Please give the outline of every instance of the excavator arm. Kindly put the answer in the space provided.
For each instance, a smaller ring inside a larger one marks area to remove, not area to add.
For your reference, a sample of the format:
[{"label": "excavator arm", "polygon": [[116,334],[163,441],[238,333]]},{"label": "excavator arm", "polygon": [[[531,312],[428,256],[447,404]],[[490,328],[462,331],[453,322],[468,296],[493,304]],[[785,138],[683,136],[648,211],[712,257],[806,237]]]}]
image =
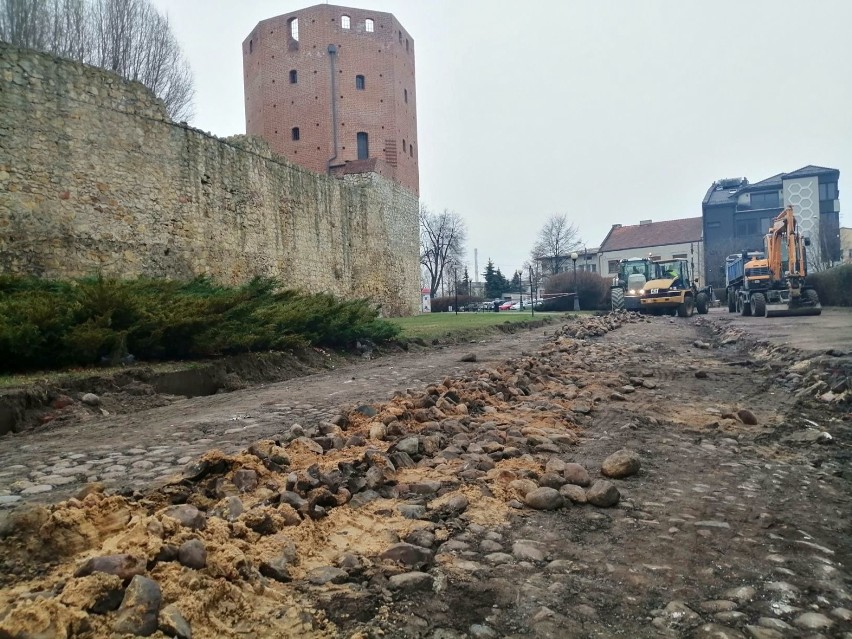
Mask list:
[{"label": "excavator arm", "polygon": [[[799,235],[796,221],[792,207],[787,206],[773,221],[766,238],[766,253],[772,281],[782,281],[786,275],[802,278],[806,275],[806,267],[804,243]],[[786,248],[786,266],[784,256],[784,248]]]}]

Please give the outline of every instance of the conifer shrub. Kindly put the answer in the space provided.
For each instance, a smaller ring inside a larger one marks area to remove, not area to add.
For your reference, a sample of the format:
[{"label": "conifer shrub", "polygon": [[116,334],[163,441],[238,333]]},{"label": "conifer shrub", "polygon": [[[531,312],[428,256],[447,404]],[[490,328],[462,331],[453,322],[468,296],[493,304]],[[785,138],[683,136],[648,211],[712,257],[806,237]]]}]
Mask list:
[{"label": "conifer shrub", "polygon": [[396,337],[400,327],[379,318],[379,310],[366,299],[342,300],[325,293],[312,294],[286,289],[274,278],[257,278],[239,287],[224,287],[205,277],[186,282],[142,278],[134,280],[95,278],[66,282],[0,276],[0,371],[7,372],[126,361],[130,355],[139,360],[192,359],[263,350],[279,350],[310,346],[347,347],[360,337],[380,343]]}]

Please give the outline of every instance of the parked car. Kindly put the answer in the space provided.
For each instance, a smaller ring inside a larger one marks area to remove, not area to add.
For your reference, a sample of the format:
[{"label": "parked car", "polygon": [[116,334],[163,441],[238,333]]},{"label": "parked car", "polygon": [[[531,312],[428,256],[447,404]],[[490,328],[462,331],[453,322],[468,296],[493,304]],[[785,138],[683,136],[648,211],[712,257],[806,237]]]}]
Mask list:
[{"label": "parked car", "polygon": [[527,304],[520,301],[518,301],[512,305],[510,310],[524,310]]},{"label": "parked car", "polygon": [[510,309],[514,303],[513,301],[509,300],[508,300],[499,305],[499,309],[503,311],[510,310]]}]

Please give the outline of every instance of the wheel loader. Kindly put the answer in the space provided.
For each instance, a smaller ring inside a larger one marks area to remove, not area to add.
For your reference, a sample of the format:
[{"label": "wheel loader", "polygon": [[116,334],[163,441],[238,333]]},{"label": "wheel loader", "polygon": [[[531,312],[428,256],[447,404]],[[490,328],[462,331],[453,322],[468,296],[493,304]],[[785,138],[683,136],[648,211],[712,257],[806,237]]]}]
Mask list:
[{"label": "wheel loader", "polygon": [[698,288],[698,278],[693,278],[689,264],[685,258],[652,262],[655,277],[648,281],[640,292],[641,311],[657,315],[676,312],[679,317],[691,317],[696,310],[699,314],[708,314],[711,298],[709,287]]},{"label": "wheel loader", "polygon": [[780,317],[784,316],[821,315],[821,307],[817,291],[807,284],[807,262],[806,249],[811,240],[800,235],[792,207],[788,206],[773,221],[764,238],[764,253],[744,253],[729,258],[726,265],[726,282],[729,312],[738,312],[744,316]]}]

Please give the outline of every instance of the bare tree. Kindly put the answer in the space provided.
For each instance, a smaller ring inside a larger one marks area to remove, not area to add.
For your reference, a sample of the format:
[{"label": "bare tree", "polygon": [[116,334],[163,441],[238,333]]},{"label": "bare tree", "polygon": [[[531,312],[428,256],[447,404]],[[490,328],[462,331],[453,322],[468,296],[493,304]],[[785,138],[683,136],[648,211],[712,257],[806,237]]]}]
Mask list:
[{"label": "bare tree", "polygon": [[0,39],[20,47],[43,50],[47,50],[50,30],[50,3],[46,0],[1,0],[0,5]]},{"label": "bare tree", "polygon": [[532,254],[535,260],[548,262],[550,273],[555,274],[561,272],[563,263],[569,259],[570,252],[582,244],[577,227],[572,223],[568,222],[567,215],[552,215],[545,223],[539,232]]},{"label": "bare tree", "polygon": [[806,247],[806,265],[808,272],[820,272],[831,269],[840,262],[842,256],[840,248],[840,232],[839,225],[826,216],[820,224],[816,240],[811,239],[811,245]]},{"label": "bare tree", "polygon": [[15,45],[44,51],[110,70],[128,79],[141,82],[163,101],[170,117],[177,121],[188,119],[192,114],[193,80],[190,68],[171,29],[167,17],[162,16],[148,0],[0,0],[0,39]]},{"label": "bare tree", "polygon": [[459,270],[463,269],[463,257],[467,233],[466,225],[460,215],[445,209],[441,214],[433,213],[423,204],[420,211],[420,263],[425,268],[431,296],[435,296],[446,276],[454,269]]}]

